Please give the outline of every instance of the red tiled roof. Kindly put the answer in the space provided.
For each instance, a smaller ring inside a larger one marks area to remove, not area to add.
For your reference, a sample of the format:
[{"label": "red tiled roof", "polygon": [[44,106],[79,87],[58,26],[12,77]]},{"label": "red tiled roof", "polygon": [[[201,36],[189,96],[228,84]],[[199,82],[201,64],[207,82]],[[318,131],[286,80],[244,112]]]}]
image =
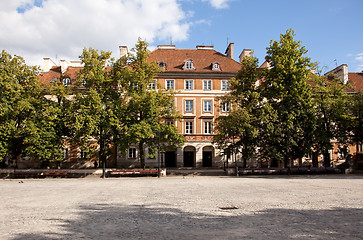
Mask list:
[{"label": "red tiled roof", "polygon": [[61,75],[61,68],[60,66],[56,66],[54,67],[53,67],[47,72],[42,73],[38,75],[41,82],[41,83],[45,84],[49,84],[52,80],[57,79],[59,79]]},{"label": "red tiled roof", "polygon": [[[170,71],[199,72],[238,72],[241,68],[240,64],[236,61],[214,50],[200,49],[157,49],[152,51],[148,59],[156,62],[161,61],[166,62],[166,71]],[[192,59],[195,70],[183,70],[184,61],[188,59]],[[219,62],[221,71],[212,70],[212,63],[216,63],[214,62]]]},{"label": "red tiled roof", "polygon": [[362,92],[363,94],[363,72],[359,73],[357,73],[351,72],[353,73],[348,73],[348,78],[349,78],[348,82],[352,87],[355,92]]}]

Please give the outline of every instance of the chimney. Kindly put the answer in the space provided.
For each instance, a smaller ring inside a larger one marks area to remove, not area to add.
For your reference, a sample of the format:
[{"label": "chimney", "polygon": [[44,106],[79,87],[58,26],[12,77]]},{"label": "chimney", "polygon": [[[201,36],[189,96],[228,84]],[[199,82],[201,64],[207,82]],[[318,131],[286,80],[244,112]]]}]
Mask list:
[{"label": "chimney", "polygon": [[175,49],[175,45],[158,45],[158,49]]},{"label": "chimney", "polygon": [[214,46],[206,46],[202,45],[198,45],[195,47],[199,50],[213,50]]},{"label": "chimney", "polygon": [[348,66],[347,64],[343,64],[324,74],[326,76],[332,75],[340,79],[340,80],[343,84],[347,84],[348,80],[349,80],[348,73]]},{"label": "chimney", "polygon": [[244,49],[240,55],[239,58],[239,62],[241,63],[244,57],[249,56],[251,56],[252,52],[252,49]]},{"label": "chimney", "polygon": [[49,58],[43,58],[43,71],[45,72],[49,72],[49,71],[52,67],[57,66],[56,63],[55,63]]},{"label": "chimney", "polygon": [[226,56],[232,59],[234,59],[234,43],[232,42],[230,43],[229,44],[225,52]]},{"label": "chimney", "polygon": [[65,60],[60,60],[61,72],[64,73],[65,73],[69,65],[69,63]]},{"label": "chimney", "polygon": [[128,53],[128,49],[127,46],[119,46],[120,54],[120,58],[126,58]]}]

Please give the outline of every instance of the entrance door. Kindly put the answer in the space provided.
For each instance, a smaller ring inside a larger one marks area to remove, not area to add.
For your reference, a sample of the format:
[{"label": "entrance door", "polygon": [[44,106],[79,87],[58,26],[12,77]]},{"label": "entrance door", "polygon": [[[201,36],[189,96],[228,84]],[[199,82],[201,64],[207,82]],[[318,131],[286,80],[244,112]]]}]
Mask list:
[{"label": "entrance door", "polygon": [[194,167],[194,152],[190,151],[184,151],[184,167]]},{"label": "entrance door", "polygon": [[203,167],[212,167],[212,152],[210,151],[203,151],[203,160],[202,158],[203,163]]},{"label": "entrance door", "polygon": [[176,167],[176,156],[175,151],[166,151],[165,154],[165,167]]}]

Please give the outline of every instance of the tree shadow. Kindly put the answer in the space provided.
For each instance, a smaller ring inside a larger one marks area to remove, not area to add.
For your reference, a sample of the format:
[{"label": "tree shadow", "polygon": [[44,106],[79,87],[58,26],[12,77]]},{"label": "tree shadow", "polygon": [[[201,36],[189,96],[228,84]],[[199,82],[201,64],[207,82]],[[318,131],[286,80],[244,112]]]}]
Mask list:
[{"label": "tree shadow", "polygon": [[284,209],[268,209],[250,214],[244,214],[238,209],[225,211],[217,209],[210,214],[200,213],[193,213],[170,207],[155,207],[144,205],[121,206],[97,204],[98,205],[82,206],[78,218],[74,220],[54,219],[45,219],[58,224],[60,232],[47,232],[43,234],[21,234],[12,239],[35,239],[39,240],[60,239],[265,239],[362,239],[363,231],[363,209],[347,208],[336,208],[329,210],[306,210]]}]

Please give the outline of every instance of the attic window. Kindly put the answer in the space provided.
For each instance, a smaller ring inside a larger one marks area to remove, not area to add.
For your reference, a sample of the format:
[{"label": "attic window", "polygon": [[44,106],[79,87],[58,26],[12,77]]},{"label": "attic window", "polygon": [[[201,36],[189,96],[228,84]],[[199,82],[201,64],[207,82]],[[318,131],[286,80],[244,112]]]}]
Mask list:
[{"label": "attic window", "polygon": [[166,70],[166,62],[162,61],[160,61],[157,63],[159,68],[161,69],[159,70]]},{"label": "attic window", "polygon": [[71,82],[70,78],[64,78],[63,81],[63,85],[66,86],[70,85],[71,83]]},{"label": "attic window", "polygon": [[195,70],[195,68],[192,60],[190,59],[188,59],[184,61],[183,71],[184,70]]},{"label": "attic window", "polygon": [[215,71],[220,71],[221,69],[220,68],[220,64],[218,62],[214,62],[213,64],[212,62],[212,70]]}]

